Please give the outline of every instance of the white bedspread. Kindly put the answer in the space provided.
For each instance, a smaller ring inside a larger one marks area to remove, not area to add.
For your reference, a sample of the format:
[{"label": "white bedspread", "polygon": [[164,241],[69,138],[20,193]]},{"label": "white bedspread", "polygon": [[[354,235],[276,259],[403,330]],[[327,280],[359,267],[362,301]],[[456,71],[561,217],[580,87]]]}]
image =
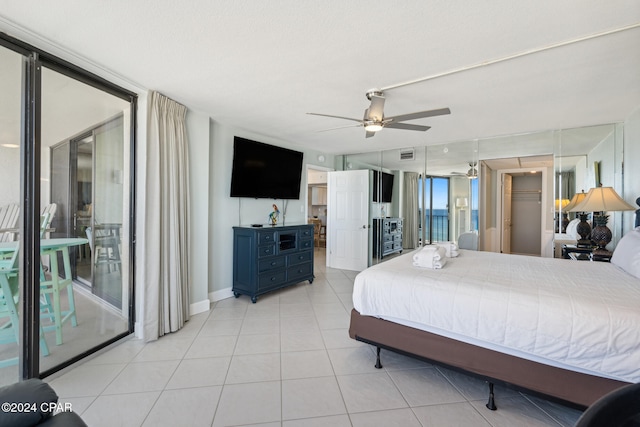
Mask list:
[{"label": "white bedspread", "polygon": [[629,382],[640,382],[640,281],[609,263],[533,257],[461,250],[459,257],[450,259],[443,269],[420,269],[412,266],[412,253],[381,263],[362,272],[355,279],[353,297],[354,307],[361,315],[371,315],[540,362]]}]

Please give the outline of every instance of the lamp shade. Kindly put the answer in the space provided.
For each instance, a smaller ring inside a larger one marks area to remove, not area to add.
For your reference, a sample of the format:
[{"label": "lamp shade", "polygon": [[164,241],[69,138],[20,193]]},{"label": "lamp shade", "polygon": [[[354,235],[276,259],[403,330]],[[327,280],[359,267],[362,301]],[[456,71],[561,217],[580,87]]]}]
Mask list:
[{"label": "lamp shade", "polygon": [[574,194],[570,202],[565,208],[566,211],[572,211],[573,208],[577,205],[583,201],[586,196],[586,194],[583,189],[583,191],[582,192]]},{"label": "lamp shade", "polygon": [[469,199],[460,197],[456,199],[456,207],[460,208],[467,207],[468,205],[468,200]]},{"label": "lamp shade", "polygon": [[575,212],[595,212],[614,211],[635,210],[635,208],[623,200],[615,191],[612,187],[597,187],[590,190],[585,196],[583,201],[575,205],[570,211]]},{"label": "lamp shade", "polygon": [[570,203],[570,200],[568,199],[556,199],[555,202],[555,210],[557,211],[563,209],[561,210],[566,211],[566,205],[567,207]]}]

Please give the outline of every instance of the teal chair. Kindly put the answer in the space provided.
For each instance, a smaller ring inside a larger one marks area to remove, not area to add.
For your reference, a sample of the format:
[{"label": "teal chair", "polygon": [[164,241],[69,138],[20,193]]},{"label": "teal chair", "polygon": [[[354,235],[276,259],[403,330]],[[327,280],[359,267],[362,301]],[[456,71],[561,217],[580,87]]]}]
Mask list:
[{"label": "teal chair", "polygon": [[[18,313],[19,287],[18,249],[16,249],[8,259],[0,259],[0,344],[15,343],[19,343],[19,317]],[[48,347],[45,341],[42,328],[40,328],[40,340],[41,352],[43,356],[47,356],[49,353]],[[10,359],[0,360],[0,367],[6,367],[17,363],[18,359],[16,356]]]}]

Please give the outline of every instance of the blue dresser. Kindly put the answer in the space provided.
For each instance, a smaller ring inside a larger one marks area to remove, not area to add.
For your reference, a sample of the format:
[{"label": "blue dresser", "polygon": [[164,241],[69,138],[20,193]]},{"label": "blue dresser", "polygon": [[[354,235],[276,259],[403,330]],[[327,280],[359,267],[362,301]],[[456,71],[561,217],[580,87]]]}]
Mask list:
[{"label": "blue dresser", "polygon": [[233,257],[233,293],[236,298],[242,295],[248,295],[255,304],[258,295],[307,280],[312,284],[314,277],[314,240],[313,225],[309,224],[296,225],[253,227],[233,227],[234,232]]}]

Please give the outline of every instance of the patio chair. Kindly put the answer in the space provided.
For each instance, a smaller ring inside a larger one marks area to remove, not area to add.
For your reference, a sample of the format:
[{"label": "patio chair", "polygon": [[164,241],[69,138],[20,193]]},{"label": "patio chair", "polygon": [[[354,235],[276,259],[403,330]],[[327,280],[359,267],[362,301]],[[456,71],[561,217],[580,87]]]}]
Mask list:
[{"label": "patio chair", "polygon": [[16,204],[8,204],[8,205],[0,207],[0,242],[14,241],[17,231],[19,221],[20,207]]},{"label": "patio chair", "polygon": [[[18,305],[19,301],[18,258],[18,250],[17,246],[10,258],[6,259],[0,260],[0,344],[19,342],[19,314]],[[47,356],[49,353],[48,347],[44,339],[42,327],[40,327],[40,340],[41,352],[43,356]],[[0,361],[0,367],[6,367],[17,363],[18,357],[14,357]]]}]

